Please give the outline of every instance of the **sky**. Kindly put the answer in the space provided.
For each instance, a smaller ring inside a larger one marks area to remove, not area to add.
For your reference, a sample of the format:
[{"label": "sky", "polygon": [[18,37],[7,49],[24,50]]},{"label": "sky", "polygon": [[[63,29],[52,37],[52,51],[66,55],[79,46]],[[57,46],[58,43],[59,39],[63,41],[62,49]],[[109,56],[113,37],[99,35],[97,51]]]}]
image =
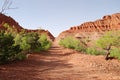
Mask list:
[{"label": "sky", "polygon": [[[5,13],[6,15],[10,16],[16,20],[23,28],[30,29],[37,29],[41,28],[47,30],[48,30],[56,37],[63,31],[67,30],[68,29],[73,26],[79,25],[85,22],[92,21],[96,21],[94,20],[100,19],[105,15],[110,15],[115,13],[119,13],[120,11],[120,0],[11,0],[12,2],[11,8],[16,8],[17,6],[17,9],[6,10]],[[4,0],[0,0],[0,11],[2,6]]]}]

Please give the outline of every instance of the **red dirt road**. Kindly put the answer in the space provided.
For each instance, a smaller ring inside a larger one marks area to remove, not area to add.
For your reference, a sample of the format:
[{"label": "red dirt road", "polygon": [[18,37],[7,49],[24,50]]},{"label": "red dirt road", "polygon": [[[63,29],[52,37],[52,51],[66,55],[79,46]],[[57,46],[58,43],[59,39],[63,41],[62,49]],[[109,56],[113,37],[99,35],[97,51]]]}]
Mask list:
[{"label": "red dirt road", "polygon": [[82,54],[69,49],[64,49],[60,47],[56,46],[53,46],[50,50],[46,52],[42,52],[39,54],[29,54],[31,55],[27,59],[23,61],[19,61],[4,65],[0,65],[0,80],[120,80],[120,61],[118,60],[112,59],[114,60],[107,60],[109,61],[104,60],[104,56],[94,56]]}]

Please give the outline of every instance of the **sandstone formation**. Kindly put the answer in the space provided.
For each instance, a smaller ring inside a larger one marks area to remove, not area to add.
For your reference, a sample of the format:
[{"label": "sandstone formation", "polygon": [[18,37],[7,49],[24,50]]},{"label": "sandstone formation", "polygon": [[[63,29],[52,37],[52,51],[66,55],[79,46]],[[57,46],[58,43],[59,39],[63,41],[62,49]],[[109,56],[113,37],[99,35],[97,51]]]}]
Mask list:
[{"label": "sandstone formation", "polygon": [[24,29],[17,23],[19,22],[17,22],[12,18],[9,16],[3,15],[5,14],[0,13],[0,29],[1,29],[5,28],[2,26],[6,23],[10,25],[11,27],[15,27],[18,31],[22,29]]},{"label": "sandstone formation", "polygon": [[65,37],[69,35],[79,38],[83,38],[81,39],[86,38],[92,39],[90,40],[96,39],[102,35],[103,34],[105,33],[103,32],[114,30],[120,30],[120,13],[117,13],[115,14],[103,16],[103,18],[101,19],[95,20],[97,21],[90,22],[86,22],[78,26],[74,26],[70,28],[70,29],[63,32],[58,36],[57,40],[61,40],[60,39]]},{"label": "sandstone formation", "polygon": [[40,34],[44,34],[43,33],[47,35],[48,39],[50,39],[52,42],[54,40],[54,36],[47,30],[42,30],[44,29],[40,30],[31,30],[25,29],[18,24],[19,23],[15,21],[12,17],[4,15],[5,14],[0,13],[0,30],[5,30],[5,27],[3,26],[5,23],[10,24],[8,25],[19,32],[22,30],[25,30],[27,32],[40,32]]}]

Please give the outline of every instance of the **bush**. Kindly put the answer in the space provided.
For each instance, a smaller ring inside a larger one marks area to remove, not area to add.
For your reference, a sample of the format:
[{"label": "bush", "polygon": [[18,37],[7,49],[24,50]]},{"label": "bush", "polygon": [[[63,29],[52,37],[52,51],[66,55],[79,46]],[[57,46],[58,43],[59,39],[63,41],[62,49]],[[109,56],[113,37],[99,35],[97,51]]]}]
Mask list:
[{"label": "bush", "polygon": [[0,32],[0,63],[6,63],[12,61],[14,61],[16,59],[16,55],[20,53],[22,50],[21,50],[19,45],[14,45],[14,37],[10,35],[12,34],[5,34],[4,30],[3,32]]},{"label": "bush", "polygon": [[103,51],[98,50],[95,48],[86,48],[86,47],[82,45],[82,42],[81,44],[79,40],[72,37],[67,37],[65,38],[61,40],[60,40],[59,44],[64,47],[66,48],[70,48],[76,50],[77,51],[84,52],[88,54],[95,55],[104,55],[106,53]]},{"label": "bush", "polygon": [[21,53],[20,53],[15,56],[16,58],[16,60],[23,60],[27,58],[26,55],[27,54]]},{"label": "bush", "polygon": [[20,48],[25,52],[27,53],[30,52],[28,53],[33,52],[39,52],[43,50],[48,50],[51,46],[51,42],[48,40],[46,35],[45,34],[39,35],[38,33],[32,32],[28,32],[30,33],[23,33],[17,34],[14,40],[15,40],[15,45],[20,45]]},{"label": "bush", "polygon": [[[106,51],[106,55],[105,59],[108,60],[110,55],[111,55],[111,52],[110,51],[115,47],[119,47],[120,45],[120,33],[119,35],[120,31],[108,31],[110,32],[106,32],[102,37],[97,40],[96,45]],[[113,52],[114,54],[114,49]],[[117,51],[116,49],[115,51]],[[117,55],[117,54],[116,53],[116,55]],[[118,55],[119,55],[119,54],[118,53]]]},{"label": "bush", "polygon": [[113,49],[109,52],[111,53],[110,56],[113,57],[120,59],[120,49],[116,48]]},{"label": "bush", "polygon": [[77,51],[83,51],[84,52],[86,48],[81,44],[79,40],[69,36],[70,37],[63,38],[65,39],[60,40],[59,45],[64,46],[62,47],[73,49]]},{"label": "bush", "polygon": [[80,41],[74,38],[69,36],[70,37],[63,38],[65,39],[60,40],[59,44],[64,47],[67,48],[74,49],[79,45]]},{"label": "bush", "polygon": [[28,52],[33,51],[33,53],[35,49],[36,50],[39,46],[40,48],[40,43],[38,41],[39,37],[37,33],[29,32],[31,33],[21,33],[17,34],[14,40],[15,41],[15,45],[20,45],[20,47],[24,52]]},{"label": "bush", "polygon": [[75,50],[81,52],[85,52],[86,51],[86,47],[85,47],[81,45],[78,46],[77,47],[76,45]]},{"label": "bush", "polygon": [[59,44],[62,46],[66,48],[75,49],[78,45],[79,47],[80,41],[74,38],[69,36],[70,37],[63,38],[65,39],[60,40]]},{"label": "bush", "polygon": [[103,51],[98,50],[94,48],[87,48],[86,51],[87,54],[96,55],[102,55],[106,53]]},{"label": "bush", "polygon": [[41,50],[45,50],[45,51],[49,49],[51,46],[51,42],[48,40],[46,35],[44,34],[42,34],[39,39],[38,42],[42,45],[38,48]]},{"label": "bush", "polygon": [[9,26],[10,25],[6,23],[5,25],[4,23],[4,26],[7,30],[0,31],[0,63],[5,63],[16,60],[22,60],[26,58],[26,54],[24,53],[36,52],[40,52],[42,50],[47,50],[51,47],[51,43],[47,38],[47,36],[42,34],[43,35],[40,35],[36,32],[27,32],[29,33],[25,32],[24,28],[21,32],[12,31],[15,29],[13,29]]}]

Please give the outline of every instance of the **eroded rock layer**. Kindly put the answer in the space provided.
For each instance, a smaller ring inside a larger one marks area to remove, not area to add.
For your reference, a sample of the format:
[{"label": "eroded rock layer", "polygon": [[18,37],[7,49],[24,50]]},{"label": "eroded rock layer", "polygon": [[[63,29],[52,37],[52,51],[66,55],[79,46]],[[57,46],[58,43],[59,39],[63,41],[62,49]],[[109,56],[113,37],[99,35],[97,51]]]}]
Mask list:
[{"label": "eroded rock layer", "polygon": [[74,26],[70,28],[70,29],[63,32],[59,35],[57,39],[60,40],[58,39],[64,38],[64,37],[69,35],[79,38],[85,38],[96,39],[102,35],[103,34],[105,33],[103,32],[114,30],[120,30],[120,13],[117,13],[115,14],[103,16],[103,18],[101,19],[95,20],[97,21],[90,22],[86,22],[78,26]]},{"label": "eroded rock layer", "polygon": [[6,24],[6,23],[12,28],[18,31],[19,33],[21,30],[25,30],[27,32],[38,32],[39,31],[41,35],[42,33],[43,35],[43,33],[47,35],[48,39],[50,39],[52,42],[54,40],[54,36],[47,30],[42,30],[44,29],[40,30],[34,30],[25,29],[18,24],[19,23],[15,21],[12,17],[4,15],[5,14],[0,13],[0,30],[5,30],[4,24]]}]

